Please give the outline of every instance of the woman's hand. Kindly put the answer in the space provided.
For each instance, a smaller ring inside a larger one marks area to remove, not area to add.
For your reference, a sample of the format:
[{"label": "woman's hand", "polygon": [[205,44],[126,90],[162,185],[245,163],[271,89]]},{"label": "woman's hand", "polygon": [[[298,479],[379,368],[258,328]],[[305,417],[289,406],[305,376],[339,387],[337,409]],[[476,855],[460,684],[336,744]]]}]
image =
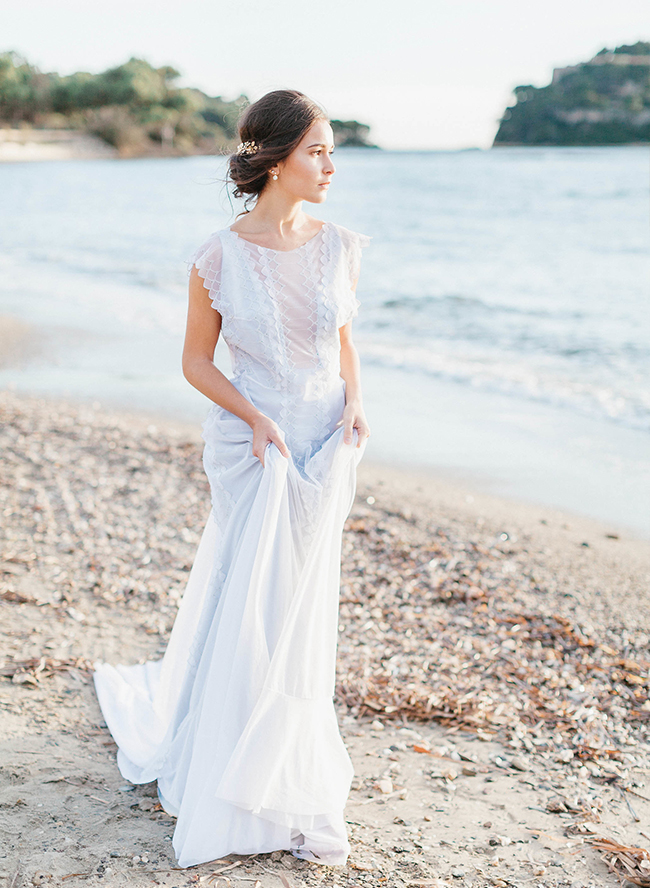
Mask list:
[{"label": "woman's hand", "polygon": [[360,447],[362,442],[370,436],[370,431],[361,402],[353,401],[346,403],[343,414],[342,421],[344,429],[344,442],[347,444],[351,443],[353,438],[353,429],[356,427],[358,434],[357,448]]},{"label": "woman's hand", "polygon": [[264,455],[266,447],[269,442],[275,443],[282,455],[288,458],[290,454],[288,449],[284,441],[284,434],[277,424],[266,415],[261,414],[251,424],[253,431],[253,442],[252,451],[254,456],[258,458],[264,468]]}]

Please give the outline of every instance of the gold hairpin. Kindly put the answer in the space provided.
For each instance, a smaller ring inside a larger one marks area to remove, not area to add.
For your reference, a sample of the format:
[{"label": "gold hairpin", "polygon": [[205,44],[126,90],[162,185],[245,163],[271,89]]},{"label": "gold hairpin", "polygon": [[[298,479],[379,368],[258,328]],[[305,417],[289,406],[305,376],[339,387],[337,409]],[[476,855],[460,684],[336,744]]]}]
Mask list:
[{"label": "gold hairpin", "polygon": [[255,141],[247,141],[241,143],[237,146],[236,153],[239,155],[244,155],[246,156],[256,154],[260,146],[257,145]]}]

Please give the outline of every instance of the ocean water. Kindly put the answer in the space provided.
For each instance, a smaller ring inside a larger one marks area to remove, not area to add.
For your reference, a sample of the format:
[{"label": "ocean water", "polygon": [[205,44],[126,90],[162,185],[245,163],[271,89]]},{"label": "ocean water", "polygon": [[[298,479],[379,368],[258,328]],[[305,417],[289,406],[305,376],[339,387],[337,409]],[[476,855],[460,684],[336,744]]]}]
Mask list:
[{"label": "ocean water", "polygon": [[[373,237],[365,253],[358,293],[363,307],[355,325],[372,434],[369,458],[426,466],[473,478],[496,490],[573,509],[650,533],[650,263],[648,215],[649,166],[647,148],[538,148],[427,152],[337,151],[335,179],[326,204],[305,209]],[[188,159],[9,164],[0,167],[0,313],[32,323],[42,345],[39,358],[0,371],[0,386],[93,399],[194,420],[202,419],[207,402],[181,378],[180,360],[186,303],[186,259],[211,232],[230,224],[242,205],[230,203],[222,182],[224,160],[204,157]],[[218,363],[228,371],[226,350],[219,346]]]}]

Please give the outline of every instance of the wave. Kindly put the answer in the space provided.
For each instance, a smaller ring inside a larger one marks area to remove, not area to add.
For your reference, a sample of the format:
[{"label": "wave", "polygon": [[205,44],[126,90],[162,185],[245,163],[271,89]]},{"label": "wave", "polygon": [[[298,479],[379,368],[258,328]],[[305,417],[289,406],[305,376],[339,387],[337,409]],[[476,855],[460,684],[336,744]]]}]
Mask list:
[{"label": "wave", "polygon": [[559,306],[551,308],[508,304],[492,304],[473,296],[450,294],[442,296],[398,296],[365,307],[365,314],[358,327],[370,339],[382,339],[389,330],[391,339],[413,345],[472,349],[487,349],[493,353],[502,352],[522,358],[534,354],[541,358],[560,358],[576,366],[639,367],[650,366],[650,343],[641,333],[638,320],[599,313],[598,309],[564,308]]},{"label": "wave", "polygon": [[510,315],[535,318],[552,318],[576,320],[584,317],[584,313],[579,311],[566,311],[501,304],[492,304],[477,297],[460,294],[446,294],[441,296],[428,295],[418,296],[412,296],[408,295],[389,298],[379,303],[379,308],[403,310],[408,313],[436,310],[449,311],[464,311],[479,312],[487,316]]},{"label": "wave", "polygon": [[568,376],[556,367],[525,363],[520,356],[503,355],[489,359],[484,356],[445,352],[419,346],[392,345],[359,339],[358,348],[364,362],[470,386],[474,389],[520,397],[528,400],[574,410],[592,418],[603,419],[635,429],[650,431],[650,389],[641,385],[635,386],[635,378],[598,380]]}]

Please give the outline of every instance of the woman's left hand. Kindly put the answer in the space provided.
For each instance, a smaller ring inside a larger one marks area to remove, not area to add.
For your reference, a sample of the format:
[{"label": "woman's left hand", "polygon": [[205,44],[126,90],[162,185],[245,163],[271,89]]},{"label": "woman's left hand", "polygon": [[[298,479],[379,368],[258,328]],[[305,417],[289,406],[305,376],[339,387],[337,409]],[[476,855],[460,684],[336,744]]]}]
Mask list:
[{"label": "woman's left hand", "polygon": [[342,423],[344,428],[344,442],[347,444],[351,443],[353,438],[353,429],[356,428],[358,433],[357,447],[360,447],[362,442],[370,436],[370,430],[362,406],[357,402],[350,402],[345,405],[342,419]]}]

